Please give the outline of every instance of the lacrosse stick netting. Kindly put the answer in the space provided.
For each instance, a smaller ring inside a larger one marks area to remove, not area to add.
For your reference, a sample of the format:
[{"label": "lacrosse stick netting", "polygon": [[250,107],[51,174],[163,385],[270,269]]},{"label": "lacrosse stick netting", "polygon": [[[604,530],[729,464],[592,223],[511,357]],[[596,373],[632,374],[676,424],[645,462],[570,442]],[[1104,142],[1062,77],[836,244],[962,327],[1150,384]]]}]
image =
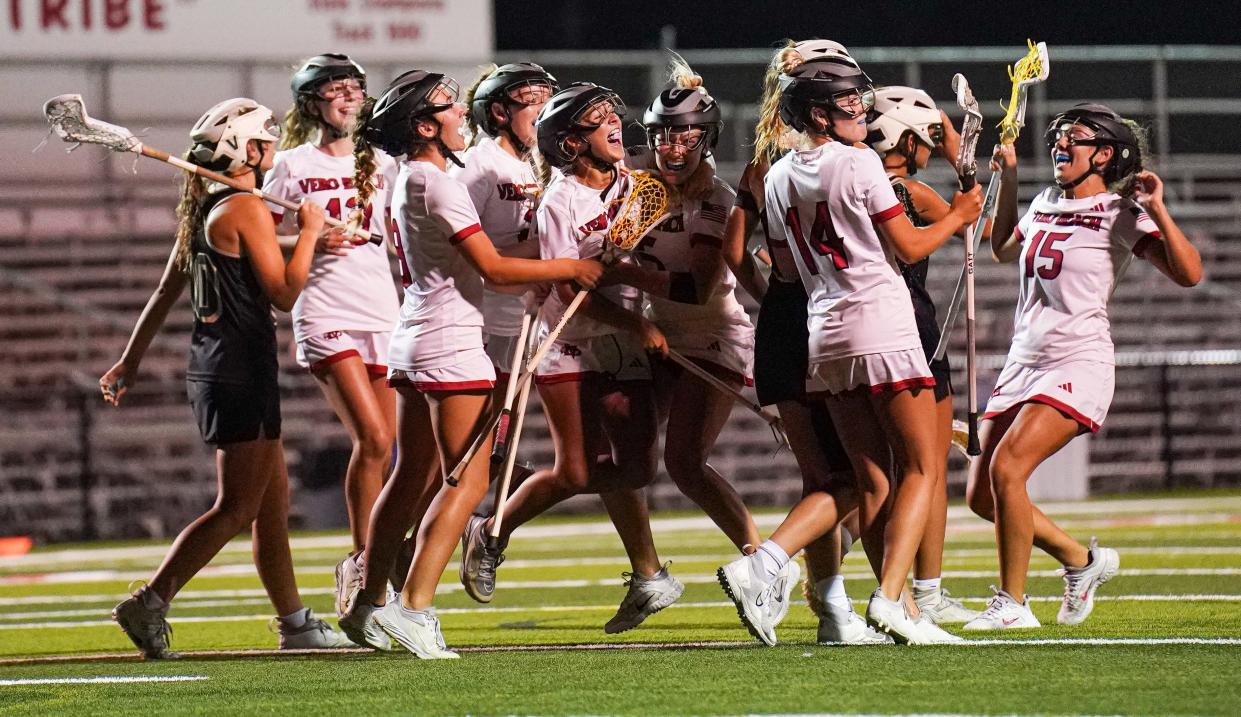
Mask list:
[{"label": "lacrosse stick netting", "polygon": [[1029,52],[1008,69],[1008,76],[1012,86],[1010,98],[1005,115],[997,126],[1001,131],[1001,143],[1011,145],[1015,142],[1025,124],[1025,112],[1027,104],[1027,93],[1031,86],[1045,81],[1049,75],[1050,65],[1046,44],[1042,42],[1036,43],[1028,39]]}]

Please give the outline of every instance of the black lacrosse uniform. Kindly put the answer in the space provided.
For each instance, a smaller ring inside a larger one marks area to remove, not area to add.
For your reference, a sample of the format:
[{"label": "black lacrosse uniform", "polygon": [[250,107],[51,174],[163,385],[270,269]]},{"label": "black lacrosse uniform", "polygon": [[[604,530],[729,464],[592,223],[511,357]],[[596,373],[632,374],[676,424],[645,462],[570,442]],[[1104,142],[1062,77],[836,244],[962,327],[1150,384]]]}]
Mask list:
[{"label": "black lacrosse uniform", "polygon": [[276,332],[270,303],[256,277],[250,262],[241,256],[222,253],[211,246],[206,233],[205,219],[215,206],[239,190],[227,190],[207,197],[203,207],[204,224],[191,239],[192,262],[190,272],[191,300],[194,318],[187,374],[187,393],[203,439],[206,443],[216,445],[255,440],[259,438],[276,439],[281,435]]},{"label": "black lacrosse uniform", "polygon": [[[797,401],[808,405],[814,430],[826,458],[829,471],[836,473],[851,470],[851,465],[833,425],[828,411],[822,401],[806,402],[805,384],[808,368],[808,297],[799,276],[782,276],[777,264],[773,263],[769,285],[760,305],[755,334],[754,365],[754,383],[759,403],[766,406],[786,401]],[[735,205],[750,213],[757,213],[770,252],[770,238],[765,210],[760,211],[750,191],[738,188]]]},{"label": "black lacrosse uniform", "polygon": [[[947,356],[937,361],[932,360],[941,336],[934,304],[925,285],[929,268],[929,256],[913,264],[907,264],[897,259],[898,266],[909,290],[921,343],[935,382],[934,394],[937,402],[951,394],[950,367]],[[928,225],[915,208],[911,194],[899,176],[888,175],[892,187],[906,215],[914,226],[923,227]]]}]

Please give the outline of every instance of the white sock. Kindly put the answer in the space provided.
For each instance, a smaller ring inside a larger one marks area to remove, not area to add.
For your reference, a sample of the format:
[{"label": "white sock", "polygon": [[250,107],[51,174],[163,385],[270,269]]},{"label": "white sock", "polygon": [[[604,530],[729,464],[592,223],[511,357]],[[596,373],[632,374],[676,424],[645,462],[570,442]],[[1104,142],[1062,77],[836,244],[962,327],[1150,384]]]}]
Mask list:
[{"label": "white sock", "polygon": [[763,576],[767,582],[772,582],[790,559],[786,552],[777,544],[770,540],[766,540],[760,545],[755,553],[751,556],[749,560],[757,560],[758,573]]},{"label": "white sock", "polygon": [[914,579],[912,583],[915,591],[939,591],[941,584],[941,577],[934,577],[936,578],[922,579]]},{"label": "white sock", "polygon": [[852,608],[844,586],[844,579],[842,575],[835,576],[821,580],[816,583],[816,590],[825,604],[839,611],[848,611]]},{"label": "white sock", "polygon": [[288,615],[279,617],[278,619],[281,625],[293,629],[302,627],[306,624],[310,612],[309,608],[302,608]]}]

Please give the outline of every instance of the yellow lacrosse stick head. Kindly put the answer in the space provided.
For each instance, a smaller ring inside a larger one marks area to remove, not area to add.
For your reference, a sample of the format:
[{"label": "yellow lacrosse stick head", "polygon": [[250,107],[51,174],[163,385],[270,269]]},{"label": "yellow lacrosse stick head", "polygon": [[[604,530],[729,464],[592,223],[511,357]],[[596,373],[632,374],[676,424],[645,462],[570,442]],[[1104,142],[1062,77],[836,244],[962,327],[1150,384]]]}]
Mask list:
[{"label": "yellow lacrosse stick head", "polygon": [[1010,145],[1015,142],[1024,124],[1025,96],[1030,86],[1046,80],[1050,66],[1045,42],[1036,43],[1028,39],[1028,53],[1008,68],[1008,76],[1013,86],[1008,104],[1003,108],[1007,111],[999,124],[1001,143]]},{"label": "yellow lacrosse stick head", "polygon": [[611,223],[607,237],[615,249],[629,251],[636,247],[644,236],[667,217],[670,197],[667,185],[648,171],[634,171],[628,174],[628,190],[624,196],[613,201],[619,202],[619,208]]}]

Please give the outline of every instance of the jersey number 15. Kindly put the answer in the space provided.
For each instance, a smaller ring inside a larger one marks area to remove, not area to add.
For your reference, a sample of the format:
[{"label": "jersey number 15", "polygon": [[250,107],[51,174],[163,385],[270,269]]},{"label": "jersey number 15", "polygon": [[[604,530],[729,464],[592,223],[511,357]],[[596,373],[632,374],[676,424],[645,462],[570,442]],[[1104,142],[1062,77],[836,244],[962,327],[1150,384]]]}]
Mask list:
[{"label": "jersey number 15", "polygon": [[[1057,278],[1061,271],[1064,257],[1064,250],[1054,248],[1055,244],[1069,239],[1072,233],[1051,233],[1041,229],[1031,239],[1024,258],[1025,278],[1034,278],[1036,270],[1039,277],[1045,280],[1051,280]],[[1051,265],[1035,267],[1036,258],[1051,259]]]},{"label": "jersey number 15", "polygon": [[830,215],[827,201],[819,201],[815,207],[815,216],[808,238],[804,233],[800,215],[795,205],[788,208],[785,218],[787,227],[808,271],[815,276],[820,273],[812,251],[820,256],[829,258],[833,267],[838,271],[848,268],[849,262],[844,246],[844,240],[836,231]]}]

